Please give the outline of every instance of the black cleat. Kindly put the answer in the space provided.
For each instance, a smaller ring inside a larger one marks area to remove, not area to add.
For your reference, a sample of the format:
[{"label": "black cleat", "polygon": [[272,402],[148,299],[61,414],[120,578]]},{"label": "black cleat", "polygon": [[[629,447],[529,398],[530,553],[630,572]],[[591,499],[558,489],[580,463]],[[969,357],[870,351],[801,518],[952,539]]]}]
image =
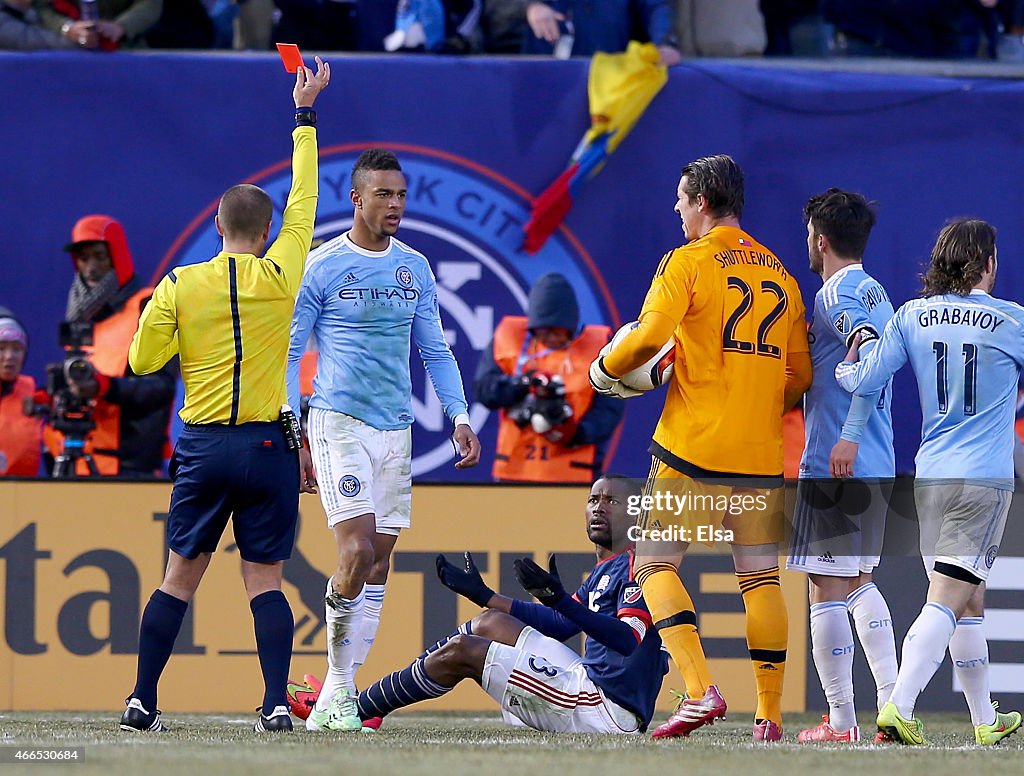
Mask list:
[{"label": "black cleat", "polygon": [[293,727],[289,711],[287,706],[281,705],[274,708],[273,712],[269,716],[265,715],[261,712],[254,725],[254,732],[260,733],[269,732],[291,732]]},{"label": "black cleat", "polygon": [[125,731],[138,732],[162,732],[167,730],[161,721],[161,711],[149,712],[144,708],[139,700],[134,698],[129,698],[125,701],[127,707],[120,720],[120,729]]}]

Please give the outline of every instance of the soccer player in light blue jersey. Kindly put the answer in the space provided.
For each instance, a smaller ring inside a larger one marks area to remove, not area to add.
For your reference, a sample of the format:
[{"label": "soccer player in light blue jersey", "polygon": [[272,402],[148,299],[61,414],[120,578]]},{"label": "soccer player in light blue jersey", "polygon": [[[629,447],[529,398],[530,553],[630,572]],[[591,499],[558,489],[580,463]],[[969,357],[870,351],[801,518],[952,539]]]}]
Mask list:
[{"label": "soccer player in light blue jersey", "polygon": [[411,408],[410,341],[415,342],[435,390],[452,425],[461,456],[455,468],[468,468],[479,462],[480,444],[471,427],[459,369],[442,331],[434,275],[423,255],[394,238],[405,210],[407,185],[397,158],[390,152],[374,148],[361,154],[353,168],[351,198],[355,209],[352,229],[311,253],[295,306],[288,359],[288,394],[291,407],[299,407],[299,365],[311,331],[317,338],[319,358],[308,422],[309,449],[300,451],[301,479],[311,492],[319,480],[321,499],[338,548],[338,566],[326,589],[328,672],[316,706],[305,723],[310,730],[359,730],[361,725],[355,700],[354,676],[372,645],[379,623],[390,557],[401,529],[410,526],[411,490]]},{"label": "soccer player in light blue jersey", "polygon": [[941,664],[947,647],[969,706],[977,744],[995,744],[1021,726],[1020,712],[999,713],[990,700],[988,676],[988,648],[982,631],[985,583],[998,552],[1014,486],[1014,413],[1018,380],[1024,361],[1024,307],[991,296],[997,272],[996,230],[984,221],[963,219],[950,222],[939,233],[924,280],[923,297],[904,304],[888,323],[876,347],[857,364],[859,340],[873,338],[873,332],[858,333],[846,360],[836,367],[835,375],[842,388],[861,395],[876,393],[909,359],[917,381],[923,418],[921,444],[916,457],[915,501],[919,518],[921,551],[930,580],[927,601],[903,641],[902,664],[889,700],[877,715],[878,729],[908,744],[923,744],[923,725],[913,716],[917,698]]},{"label": "soccer player in light blue jersey", "polygon": [[872,573],[880,559],[888,492],[895,468],[888,384],[873,395],[852,397],[837,384],[832,373],[836,362],[846,353],[855,330],[882,331],[894,312],[884,288],[863,269],[862,257],[876,219],[870,203],[862,195],[833,188],[810,198],[804,208],[810,269],[825,281],[815,298],[809,338],[815,378],[804,398],[806,444],[801,464],[791,547],[786,568],[808,574],[812,654],[830,710],[819,725],[798,734],[798,742],[852,742],[860,739],[854,704],[853,668],[854,650],[852,619],[876,683],[878,709],[887,701],[898,671],[891,616],[886,601],[873,582]]}]

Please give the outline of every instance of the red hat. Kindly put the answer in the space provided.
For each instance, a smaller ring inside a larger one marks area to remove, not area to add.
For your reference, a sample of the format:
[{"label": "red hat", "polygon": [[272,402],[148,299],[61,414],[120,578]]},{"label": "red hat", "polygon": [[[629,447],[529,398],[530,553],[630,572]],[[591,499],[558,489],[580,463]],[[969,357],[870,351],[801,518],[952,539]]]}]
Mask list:
[{"label": "red hat", "polygon": [[[134,274],[134,267],[123,226],[118,220],[106,215],[89,215],[80,219],[74,226],[72,232],[72,241],[64,246],[63,250],[73,254],[87,244],[93,242],[106,242],[118,277],[119,286],[123,286]],[[72,262],[74,267],[74,256]]]}]

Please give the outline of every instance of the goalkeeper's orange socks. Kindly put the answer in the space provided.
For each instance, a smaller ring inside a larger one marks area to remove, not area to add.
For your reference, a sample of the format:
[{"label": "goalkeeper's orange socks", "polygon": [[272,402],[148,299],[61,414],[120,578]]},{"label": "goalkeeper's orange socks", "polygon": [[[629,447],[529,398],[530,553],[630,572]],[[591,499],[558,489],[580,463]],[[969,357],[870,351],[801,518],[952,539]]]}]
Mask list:
[{"label": "goalkeeper's orange socks", "polygon": [[635,579],[641,585],[644,598],[660,636],[684,679],[688,697],[696,699],[703,698],[711,681],[707,663],[697,630],[697,621],[693,602],[678,575],[677,569],[673,564],[656,562],[644,564],[635,570]]},{"label": "goalkeeper's orange socks", "polygon": [[781,726],[782,720],[781,703],[788,638],[788,620],[780,583],[778,565],[764,570],[736,574],[746,611],[746,627],[748,648],[753,667],[757,690],[757,704],[756,719],[768,719]]}]

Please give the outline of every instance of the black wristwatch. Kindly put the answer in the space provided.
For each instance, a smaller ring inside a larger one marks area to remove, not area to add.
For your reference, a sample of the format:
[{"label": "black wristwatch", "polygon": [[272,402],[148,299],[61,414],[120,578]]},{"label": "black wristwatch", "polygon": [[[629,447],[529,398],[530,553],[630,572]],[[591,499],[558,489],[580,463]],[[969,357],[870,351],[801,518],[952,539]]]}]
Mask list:
[{"label": "black wristwatch", "polygon": [[316,126],[316,111],[311,107],[300,107],[295,110],[295,122],[296,126]]}]

